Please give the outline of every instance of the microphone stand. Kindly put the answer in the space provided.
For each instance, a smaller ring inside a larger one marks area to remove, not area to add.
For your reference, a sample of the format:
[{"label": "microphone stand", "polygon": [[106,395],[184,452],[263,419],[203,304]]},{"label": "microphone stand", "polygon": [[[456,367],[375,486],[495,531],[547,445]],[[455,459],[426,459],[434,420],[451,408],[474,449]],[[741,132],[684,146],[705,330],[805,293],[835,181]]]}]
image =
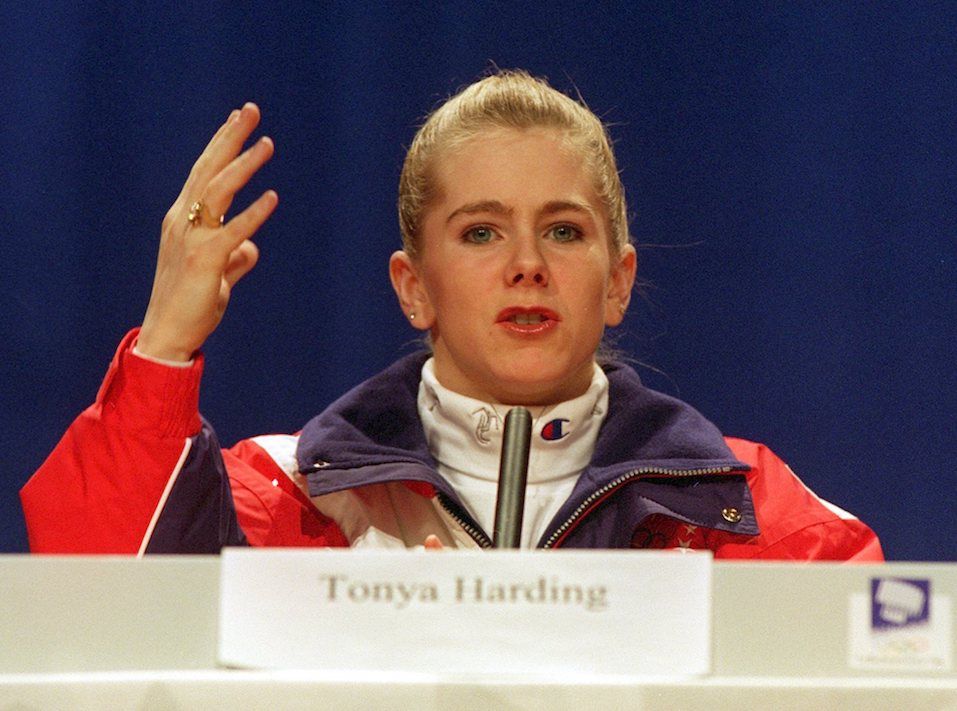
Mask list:
[{"label": "microphone stand", "polygon": [[532,419],[528,410],[523,407],[514,407],[505,416],[493,535],[493,547],[518,549],[520,545],[531,436]]}]

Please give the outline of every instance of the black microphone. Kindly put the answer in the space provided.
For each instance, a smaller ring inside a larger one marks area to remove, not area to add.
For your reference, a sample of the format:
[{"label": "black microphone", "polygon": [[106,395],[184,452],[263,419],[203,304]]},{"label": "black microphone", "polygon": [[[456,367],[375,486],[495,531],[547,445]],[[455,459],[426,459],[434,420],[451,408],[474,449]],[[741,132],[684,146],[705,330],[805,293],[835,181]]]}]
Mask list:
[{"label": "black microphone", "polygon": [[497,494],[493,539],[493,548],[519,548],[520,544],[531,436],[532,420],[529,411],[523,407],[515,407],[508,412],[505,418]]}]

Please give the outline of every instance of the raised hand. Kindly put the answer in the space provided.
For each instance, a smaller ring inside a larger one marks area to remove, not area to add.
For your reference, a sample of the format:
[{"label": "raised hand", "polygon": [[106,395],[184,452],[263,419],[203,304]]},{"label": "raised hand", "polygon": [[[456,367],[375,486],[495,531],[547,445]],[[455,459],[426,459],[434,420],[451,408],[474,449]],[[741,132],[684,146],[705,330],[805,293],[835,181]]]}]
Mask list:
[{"label": "raised hand", "polygon": [[274,145],[268,137],[263,137],[241,153],[244,144],[260,122],[260,113],[256,104],[248,103],[242,109],[233,111],[211,140],[193,167],[184,187],[163,221],[157,266],[150,300],[137,344],[137,350],[146,355],[169,360],[188,361],[220,322],[227,306],[232,287],[256,265],[259,250],[250,239],[276,208],[279,196],[269,189],[244,210],[227,221],[222,221],[236,194],[274,153]]}]

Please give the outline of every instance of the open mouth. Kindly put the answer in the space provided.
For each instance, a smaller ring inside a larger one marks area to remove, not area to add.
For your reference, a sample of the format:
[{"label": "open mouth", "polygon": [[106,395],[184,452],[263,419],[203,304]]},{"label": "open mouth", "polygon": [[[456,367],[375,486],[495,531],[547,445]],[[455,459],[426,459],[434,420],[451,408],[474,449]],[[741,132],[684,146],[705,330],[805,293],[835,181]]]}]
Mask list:
[{"label": "open mouth", "polygon": [[560,320],[557,314],[551,310],[540,307],[511,307],[500,312],[497,318],[497,322],[508,330],[528,334],[541,333],[554,327]]},{"label": "open mouth", "polygon": [[508,320],[519,325],[539,324],[546,320],[546,318],[543,314],[537,313],[526,313],[524,314],[513,314]]}]

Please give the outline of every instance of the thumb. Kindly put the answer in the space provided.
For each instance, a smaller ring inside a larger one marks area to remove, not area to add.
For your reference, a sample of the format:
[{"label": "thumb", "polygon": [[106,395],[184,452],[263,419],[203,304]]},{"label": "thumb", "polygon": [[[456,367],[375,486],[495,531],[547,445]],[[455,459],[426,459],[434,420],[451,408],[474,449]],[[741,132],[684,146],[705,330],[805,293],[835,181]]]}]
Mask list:
[{"label": "thumb", "polygon": [[224,279],[231,288],[244,276],[253,268],[258,261],[259,255],[259,250],[253,242],[247,240],[243,242],[231,252],[224,274]]}]

